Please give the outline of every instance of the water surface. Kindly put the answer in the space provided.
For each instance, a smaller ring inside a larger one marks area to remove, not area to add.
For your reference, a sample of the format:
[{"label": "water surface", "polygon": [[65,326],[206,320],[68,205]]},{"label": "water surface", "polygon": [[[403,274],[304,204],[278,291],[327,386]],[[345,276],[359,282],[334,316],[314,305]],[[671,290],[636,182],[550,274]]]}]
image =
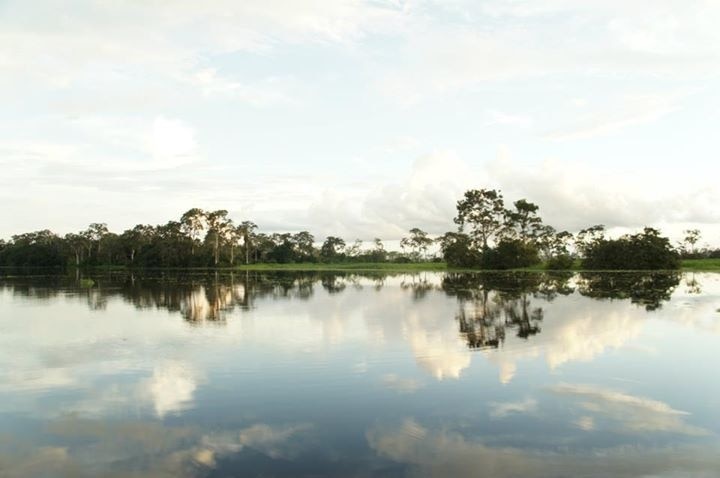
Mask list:
[{"label": "water surface", "polygon": [[36,276],[5,276],[0,282],[0,476],[169,476],[202,477],[255,476],[439,476],[558,477],[597,476],[716,477],[720,469],[720,381],[716,370],[720,360],[720,274],[634,274],[355,274],[281,273]]}]

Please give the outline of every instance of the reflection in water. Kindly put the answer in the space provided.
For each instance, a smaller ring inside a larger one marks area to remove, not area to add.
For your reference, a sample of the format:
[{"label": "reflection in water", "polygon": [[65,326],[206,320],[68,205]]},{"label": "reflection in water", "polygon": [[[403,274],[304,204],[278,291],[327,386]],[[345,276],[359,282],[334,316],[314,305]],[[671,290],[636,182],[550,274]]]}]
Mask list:
[{"label": "reflection in water", "polygon": [[489,476],[495,478],[525,477],[546,478],[571,477],[614,477],[633,478],[649,476],[669,478],[683,476],[713,477],[720,468],[720,448],[716,446],[655,447],[651,448],[630,447],[583,453],[529,452],[522,448],[493,446],[484,442],[482,437],[473,438],[466,436],[467,430],[453,431],[443,428],[434,430],[424,426],[414,419],[408,418],[398,427],[377,426],[370,429],[366,435],[369,446],[381,456],[412,467],[415,476],[441,477],[456,476]]},{"label": "reflection in water", "polygon": [[672,293],[679,284],[681,275],[673,272],[665,272],[623,273],[581,273],[578,282],[579,292],[583,295],[595,298],[630,299],[632,303],[644,306],[649,311],[655,310],[661,307],[662,303],[670,300]]},{"label": "reflection in water", "polygon": [[720,329],[720,279],[712,275],[515,273],[503,274],[373,274],[312,272],[272,273],[246,272],[229,274],[141,275],[129,273],[63,277],[10,277],[0,280],[0,428],[0,476],[372,476],[615,476],[712,476],[718,465],[719,388],[697,369],[696,358],[716,362]]}]

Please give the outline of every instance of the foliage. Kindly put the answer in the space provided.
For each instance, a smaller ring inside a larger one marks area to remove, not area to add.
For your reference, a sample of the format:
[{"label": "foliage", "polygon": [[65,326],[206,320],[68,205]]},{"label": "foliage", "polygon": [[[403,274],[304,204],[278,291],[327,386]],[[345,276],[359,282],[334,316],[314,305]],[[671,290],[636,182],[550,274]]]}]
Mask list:
[{"label": "foliage", "polygon": [[488,249],[482,256],[482,265],[484,269],[498,270],[513,269],[528,267],[539,262],[537,248],[531,243],[523,241],[519,239],[502,239],[495,248]]},{"label": "foliage", "polygon": [[438,238],[443,256],[449,267],[470,268],[475,267],[479,265],[481,260],[481,254],[473,248],[471,238],[466,234],[459,232],[449,232]]},{"label": "foliage", "polygon": [[483,189],[477,190],[473,189],[465,192],[463,199],[457,202],[457,215],[454,221],[459,227],[461,233],[467,225],[470,229],[469,234],[478,246],[485,250],[493,239],[497,237],[506,226],[508,214],[504,207],[504,200],[502,194],[496,190]]},{"label": "foliage", "polygon": [[584,254],[582,265],[583,269],[602,270],[641,270],[664,269],[677,269],[680,265],[679,254],[672,248],[669,239],[661,236],[658,230],[646,227],[642,233],[631,235],[626,235],[616,240],[608,240],[601,236],[596,236],[591,240],[586,242],[583,248]]}]

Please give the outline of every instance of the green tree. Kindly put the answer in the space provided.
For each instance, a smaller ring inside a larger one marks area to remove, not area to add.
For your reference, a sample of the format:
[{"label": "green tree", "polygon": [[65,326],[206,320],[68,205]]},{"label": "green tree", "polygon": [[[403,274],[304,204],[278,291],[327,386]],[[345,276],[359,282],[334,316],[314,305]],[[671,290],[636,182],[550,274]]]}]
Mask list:
[{"label": "green tree", "polygon": [[69,233],[64,236],[64,241],[67,247],[71,252],[73,254],[75,266],[79,266],[84,257],[84,253],[88,248],[89,239],[85,235],[73,233]]},{"label": "green tree", "polygon": [[316,252],[314,245],[315,240],[314,236],[307,231],[302,231],[292,235],[292,241],[294,245],[295,258],[297,262],[312,262],[316,261]]},{"label": "green tree", "polygon": [[136,255],[142,248],[148,245],[152,241],[155,230],[154,226],[139,224],[123,232],[120,237],[120,241],[128,255],[131,264],[135,264]]},{"label": "green tree", "polygon": [[506,213],[506,225],[511,235],[526,243],[534,236],[533,232],[538,231],[542,223],[541,219],[538,215],[539,206],[524,199],[513,202],[515,209]]},{"label": "green tree", "polygon": [[183,233],[187,235],[191,242],[191,255],[195,255],[195,248],[206,227],[207,213],[199,208],[192,208],[183,214],[180,219],[181,229]]},{"label": "green tree", "polygon": [[448,232],[436,239],[440,246],[443,257],[447,264],[452,267],[474,267],[480,264],[480,256],[476,249],[473,247],[472,240],[467,234],[459,232]]},{"label": "green tree", "polygon": [[410,236],[401,240],[401,244],[403,243],[412,250],[412,255],[415,260],[420,260],[421,255],[425,255],[429,246],[433,244],[433,239],[429,238],[426,232],[418,228],[412,228],[409,232]]},{"label": "green tree", "polygon": [[503,196],[499,191],[490,189],[474,190],[465,191],[463,199],[457,202],[457,210],[458,214],[454,220],[459,225],[461,233],[466,226],[470,228],[469,235],[484,251],[488,249],[490,241],[496,239],[506,225],[506,213]]},{"label": "green tree", "polygon": [[109,233],[106,223],[91,223],[85,231],[81,233],[88,241],[88,259],[91,255],[94,247],[95,253],[96,261],[101,253],[101,242],[104,236]]},{"label": "green tree", "polygon": [[208,229],[208,237],[211,238],[211,242],[213,250],[213,258],[215,267],[219,264],[220,248],[227,241],[227,237],[233,226],[231,221],[228,217],[228,210],[217,210],[206,213],[206,221]]},{"label": "green tree", "polygon": [[[240,226],[242,231],[243,239],[243,246],[245,257],[245,264],[249,264],[250,255],[253,248],[255,231],[258,226],[251,221],[243,221]],[[256,262],[258,257],[255,257]]]},{"label": "green tree", "polygon": [[693,257],[695,254],[695,245],[700,241],[701,237],[701,233],[699,229],[691,229],[683,231],[685,235],[682,242],[686,245],[685,250],[689,252]]},{"label": "green tree", "polygon": [[328,236],[324,242],[321,247],[320,254],[325,262],[332,262],[335,260],[342,258],[341,251],[346,245],[344,240],[338,237]]},{"label": "green tree", "polygon": [[586,248],[582,265],[583,269],[600,270],[625,270],[678,269],[680,264],[679,256],[670,243],[669,239],[661,236],[658,230],[646,227],[641,234],[627,235],[615,240],[599,239],[592,242]]}]

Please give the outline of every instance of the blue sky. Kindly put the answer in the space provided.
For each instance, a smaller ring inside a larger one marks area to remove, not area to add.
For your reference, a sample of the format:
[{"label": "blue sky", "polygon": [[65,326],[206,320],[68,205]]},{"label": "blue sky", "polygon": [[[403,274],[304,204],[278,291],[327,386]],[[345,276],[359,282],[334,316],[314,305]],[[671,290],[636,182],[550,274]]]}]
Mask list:
[{"label": "blue sky", "polygon": [[0,0],[0,201],[0,237],[47,227],[62,233],[83,229],[90,222],[107,222],[112,230],[173,219],[191,207],[228,209],[235,220],[253,219],[266,231],[307,229],[319,236],[396,239],[416,225],[436,234],[453,228],[454,203],[467,188],[499,187],[510,201],[525,197],[539,204],[544,218],[558,228],[574,230],[600,222],[621,232],[652,224],[675,236],[688,227],[700,227],[707,243],[720,244],[718,172],[720,105],[720,3],[709,0],[552,0],[418,1],[280,0],[141,2]]}]

